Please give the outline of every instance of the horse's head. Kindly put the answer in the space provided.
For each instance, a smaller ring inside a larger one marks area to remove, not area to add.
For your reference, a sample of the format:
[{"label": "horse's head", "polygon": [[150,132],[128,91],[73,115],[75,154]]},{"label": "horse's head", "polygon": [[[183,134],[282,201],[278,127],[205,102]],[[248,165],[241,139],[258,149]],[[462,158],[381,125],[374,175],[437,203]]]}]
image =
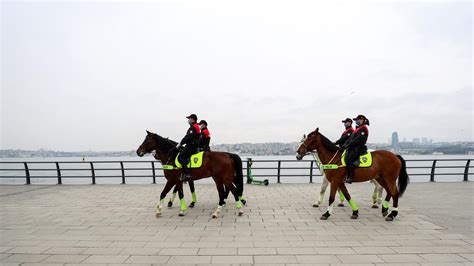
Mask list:
[{"label": "horse's head", "polygon": [[152,151],[157,149],[157,145],[156,141],[153,137],[154,134],[146,130],[147,134],[143,142],[136,151],[137,155],[141,157],[148,153],[152,152]]},{"label": "horse's head", "polygon": [[297,150],[296,160],[302,160],[304,156],[313,151],[318,147],[318,140],[320,135],[319,132],[319,128],[316,128],[316,130],[308,134],[308,136],[304,135],[301,141],[301,143]]}]

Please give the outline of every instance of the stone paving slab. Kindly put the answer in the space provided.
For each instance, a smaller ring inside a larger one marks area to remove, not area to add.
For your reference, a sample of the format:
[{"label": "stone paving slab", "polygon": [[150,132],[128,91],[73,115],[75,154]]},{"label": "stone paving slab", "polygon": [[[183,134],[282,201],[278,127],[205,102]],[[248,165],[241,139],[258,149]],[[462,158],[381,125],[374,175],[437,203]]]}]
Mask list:
[{"label": "stone paving slab", "polygon": [[[0,186],[0,265],[112,265],[121,264],[140,265],[187,264],[246,265],[335,265],[343,264],[362,265],[472,265],[474,249],[474,184],[470,182],[438,183],[412,183],[399,203],[400,214],[394,222],[385,222],[379,209],[370,209],[372,184],[352,184],[348,188],[361,209],[359,220],[350,220],[351,207],[334,207],[334,213],[326,222],[318,219],[327,207],[315,208],[311,206],[319,192],[320,184],[271,184],[267,186],[245,186],[245,192],[248,202],[243,217],[237,217],[232,200],[228,200],[228,205],[219,218],[212,219],[211,214],[216,206],[218,199],[214,185],[197,183],[196,185],[198,202],[194,209],[189,209],[186,216],[178,217],[178,200],[172,209],[165,208],[163,215],[158,219],[154,217],[155,205],[163,185],[104,185]],[[190,200],[190,193],[186,186],[186,199]]]}]

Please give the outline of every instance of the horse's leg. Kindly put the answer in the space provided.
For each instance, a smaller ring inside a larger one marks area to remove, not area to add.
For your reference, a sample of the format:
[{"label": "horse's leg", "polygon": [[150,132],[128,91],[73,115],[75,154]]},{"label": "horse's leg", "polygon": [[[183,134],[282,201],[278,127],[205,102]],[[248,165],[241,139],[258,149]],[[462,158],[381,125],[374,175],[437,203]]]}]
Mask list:
[{"label": "horse's leg", "polygon": [[235,205],[238,212],[238,216],[242,216],[244,213],[242,207],[243,207],[243,203],[242,203],[240,198],[236,187],[232,184],[228,185],[230,186],[226,186],[227,188],[227,196],[229,193],[229,191],[232,192],[233,195],[236,202]]},{"label": "horse's leg", "polygon": [[389,203],[391,196],[390,190],[387,185],[384,178],[382,177],[378,177],[380,178],[377,178],[378,183],[386,190],[386,194],[387,194],[384,201],[382,203],[382,213],[383,217],[387,216],[389,207]]},{"label": "horse's leg", "polygon": [[353,212],[352,213],[351,219],[357,219],[359,214],[357,205],[353,199],[351,199],[351,197],[344,183],[342,183],[339,188],[340,188],[345,197],[348,201],[351,207]]},{"label": "horse's leg", "polygon": [[393,221],[398,214],[398,204],[399,192],[396,183],[396,178],[392,178],[393,181],[388,184],[388,189],[389,187],[391,194],[392,199],[393,197],[393,206],[390,213],[386,218],[386,221]]},{"label": "horse's leg", "polygon": [[378,182],[377,185],[377,191],[378,195],[377,200],[377,205],[378,205],[382,204],[383,188]]},{"label": "horse's leg", "polygon": [[189,206],[190,208],[194,208],[195,205],[197,201],[195,190],[194,183],[192,180],[189,180],[189,185],[192,196],[192,201]]},{"label": "horse's leg", "polygon": [[226,193],[224,187],[222,183],[217,181],[216,177],[215,179],[216,187],[218,191],[219,197],[219,203],[215,212],[212,214],[212,218],[217,218],[222,211],[223,208],[225,204],[225,199]]},{"label": "horse's leg", "polygon": [[184,198],[183,186],[183,182],[178,182],[176,185],[178,189],[178,195],[180,199],[180,209],[179,216],[183,216],[186,214],[187,208],[186,202]]},{"label": "horse's leg", "polygon": [[380,186],[375,180],[376,179],[374,179],[369,182],[374,184],[374,190],[372,194],[372,206],[370,207],[374,208],[374,209],[379,207],[377,203],[378,193],[378,189]]},{"label": "horse's leg", "polygon": [[156,217],[158,217],[161,215],[163,207],[164,200],[167,194],[173,187],[176,183],[176,181],[172,181],[168,180],[160,196],[160,200],[156,207]]},{"label": "horse's leg", "polygon": [[333,209],[333,204],[335,200],[335,196],[339,184],[337,185],[333,182],[335,182],[334,179],[331,183],[330,191],[329,204],[327,211],[319,218],[322,220],[327,220],[331,214]]},{"label": "horse's leg", "polygon": [[344,199],[345,201],[344,193],[340,190],[342,189],[338,188],[338,192],[340,201],[338,205],[338,207],[344,207]]},{"label": "horse's leg", "polygon": [[180,200],[180,209],[179,216],[183,216],[186,214],[187,208],[186,202],[184,198],[183,183],[184,182],[178,182],[176,186],[177,186],[178,190],[178,196]]},{"label": "horse's leg", "polygon": [[324,198],[324,195],[326,190],[329,183],[329,182],[325,175],[323,175],[323,182],[321,186],[319,197],[319,199],[311,206],[315,207],[319,207],[319,205],[321,205]]},{"label": "horse's leg", "polygon": [[178,191],[177,186],[175,186],[171,197],[170,198],[168,204],[168,208],[171,208],[173,205],[173,203],[175,199],[176,195]]}]

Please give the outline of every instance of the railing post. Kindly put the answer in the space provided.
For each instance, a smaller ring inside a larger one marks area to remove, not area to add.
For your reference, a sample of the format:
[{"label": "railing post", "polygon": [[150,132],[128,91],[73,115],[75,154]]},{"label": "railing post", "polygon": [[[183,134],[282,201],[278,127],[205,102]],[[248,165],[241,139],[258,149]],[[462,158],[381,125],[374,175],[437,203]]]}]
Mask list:
[{"label": "railing post", "polygon": [[469,169],[470,161],[472,160],[468,159],[465,167],[464,176],[463,181],[467,181],[465,182],[469,181],[468,175],[469,173]]},{"label": "railing post", "polygon": [[25,171],[26,181],[26,185],[30,185],[31,184],[30,175],[29,169],[27,163],[28,162],[24,162]]},{"label": "railing post", "polygon": [[280,183],[280,174],[281,166],[281,162],[282,161],[278,160],[278,164],[277,175],[277,183]]},{"label": "railing post", "polygon": [[61,173],[60,169],[59,164],[58,162],[54,163],[56,164],[57,173],[58,183],[56,184],[61,185],[62,183]]},{"label": "railing post", "polygon": [[246,170],[247,184],[251,184],[252,182],[251,178],[250,177],[250,172],[251,162],[251,158],[248,158],[246,164]]},{"label": "railing post", "polygon": [[96,182],[95,169],[94,170],[93,162],[90,162],[92,177],[92,184],[94,184],[95,186]]},{"label": "railing post", "polygon": [[155,165],[153,161],[151,162],[152,166],[152,170],[153,180],[153,184],[156,184],[156,180]]},{"label": "railing post", "polygon": [[433,160],[432,168],[431,169],[430,182],[435,182],[435,174],[436,164],[437,160]]},{"label": "railing post", "polygon": [[120,184],[125,184],[125,173],[123,163],[123,161],[120,162],[121,167],[122,177],[122,183]]},{"label": "railing post", "polygon": [[314,161],[311,161],[310,164],[310,183],[313,183],[313,165]]}]

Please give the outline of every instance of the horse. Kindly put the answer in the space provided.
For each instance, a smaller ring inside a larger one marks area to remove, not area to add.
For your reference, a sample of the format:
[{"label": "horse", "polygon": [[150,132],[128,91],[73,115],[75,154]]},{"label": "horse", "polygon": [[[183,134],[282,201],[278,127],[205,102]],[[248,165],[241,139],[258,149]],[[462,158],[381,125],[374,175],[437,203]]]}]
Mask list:
[{"label": "horse", "polygon": [[[321,187],[318,199],[313,203],[312,207],[318,208],[322,204],[324,197],[325,192],[329,184],[329,182],[324,171],[320,166],[320,160],[318,157],[317,153],[311,153],[316,161],[316,164],[323,177],[323,181]],[[382,197],[383,187],[374,180],[369,181],[374,184],[374,190],[372,194],[372,208],[379,208],[379,206],[382,202]],[[339,201],[338,207],[344,207],[345,198],[339,187],[338,187]],[[304,134],[301,144],[306,137]]]},{"label": "horse", "polygon": [[[382,214],[386,221],[393,221],[398,214],[398,199],[404,194],[409,182],[409,178],[406,169],[406,162],[401,156],[385,150],[372,151],[372,166],[365,168],[355,168],[353,178],[353,182],[363,182],[375,179],[385,190],[387,194],[382,204]],[[322,164],[327,165],[333,163],[337,163],[336,168],[326,170],[326,176],[331,185],[328,210],[319,218],[322,220],[326,220],[331,216],[336,192],[339,187],[343,194],[348,201],[352,208],[351,219],[357,219],[359,214],[357,205],[350,195],[344,183],[344,179],[346,172],[345,168],[341,165],[341,155],[337,146],[327,138],[319,132],[319,128],[316,128],[313,132],[309,133],[297,150],[296,160],[302,160],[304,156],[313,151],[317,152]],[[393,198],[393,206],[389,215],[389,200]]]},{"label": "horse", "polygon": [[[234,196],[236,203],[235,205],[239,216],[243,216],[243,188],[244,190],[243,179],[242,160],[238,155],[230,153],[209,151],[204,153],[202,166],[199,168],[191,168],[191,180],[193,181],[212,176],[215,182],[219,197],[219,202],[215,212],[212,214],[212,218],[217,218],[222,211],[225,205],[225,201],[230,191]],[[147,131],[147,134],[143,142],[136,151],[137,155],[141,157],[148,153],[155,151],[156,156],[163,165],[169,165],[174,163],[176,146],[177,142],[164,138],[157,134]],[[187,209],[182,187],[182,181],[180,181],[181,169],[175,168],[168,170],[164,170],[165,177],[167,182],[160,196],[160,200],[156,207],[156,217],[158,218],[162,213],[164,200],[168,192],[176,185],[181,204],[180,216],[184,216]]]}]

